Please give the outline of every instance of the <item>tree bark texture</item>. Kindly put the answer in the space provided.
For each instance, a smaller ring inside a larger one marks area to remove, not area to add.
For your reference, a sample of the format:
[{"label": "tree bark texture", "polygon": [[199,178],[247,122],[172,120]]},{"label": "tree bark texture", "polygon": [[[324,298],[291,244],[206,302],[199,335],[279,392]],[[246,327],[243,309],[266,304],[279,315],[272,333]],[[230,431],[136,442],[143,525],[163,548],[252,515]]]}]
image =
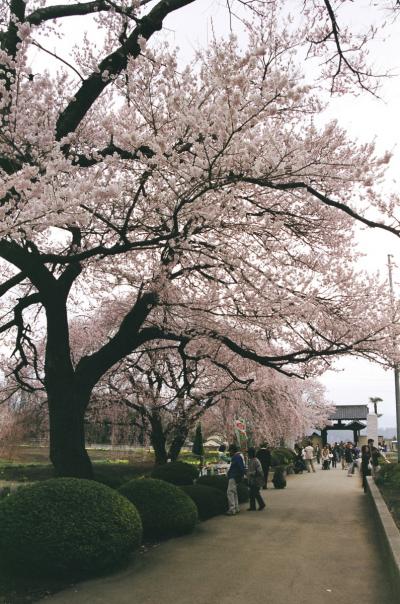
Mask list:
[{"label": "tree bark texture", "polygon": [[149,419],[151,427],[151,436],[150,434],[151,443],[153,447],[155,455],[155,463],[159,465],[167,463],[168,457],[166,447],[166,437],[163,428],[160,415],[157,413],[150,415]]},{"label": "tree bark texture", "polygon": [[46,305],[47,327],[46,359],[45,364],[45,384],[48,397],[50,432],[50,457],[55,469],[56,476],[87,478],[92,478],[93,474],[91,462],[85,448],[85,439],[84,416],[90,397],[90,391],[77,379],[71,360],[68,323],[65,298],[55,296],[52,302]]},{"label": "tree bark texture", "polygon": [[188,429],[185,425],[181,427],[179,427],[175,433],[169,448],[168,456],[171,461],[176,461],[178,458],[181,450],[186,440],[188,433]]}]

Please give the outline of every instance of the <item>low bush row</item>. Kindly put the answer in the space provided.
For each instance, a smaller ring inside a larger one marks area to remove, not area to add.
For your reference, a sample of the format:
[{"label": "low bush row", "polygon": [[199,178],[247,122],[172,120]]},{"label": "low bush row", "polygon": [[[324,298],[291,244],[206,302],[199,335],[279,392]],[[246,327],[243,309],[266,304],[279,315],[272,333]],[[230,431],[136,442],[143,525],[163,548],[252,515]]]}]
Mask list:
[{"label": "low bush row", "polygon": [[191,485],[199,477],[199,470],[194,465],[179,461],[169,463],[162,465],[156,466],[151,473],[152,478],[163,480],[172,484],[179,485]]},{"label": "low bush row", "polygon": [[144,537],[150,539],[182,535],[192,531],[198,519],[197,509],[191,498],[178,487],[161,480],[149,478],[129,481],[118,490],[139,510],[143,525]]},{"label": "low bush row", "polygon": [[380,486],[383,486],[391,488],[400,488],[400,464],[391,463],[380,466],[379,471],[375,479],[376,483]]},{"label": "low bush row", "polygon": [[[163,475],[170,480],[183,483],[179,486],[158,478],[134,478],[122,484],[117,491],[99,482],[73,478],[54,478],[23,487],[0,500],[0,562],[10,570],[21,574],[21,569],[29,575],[53,577],[74,580],[106,572],[123,564],[140,545],[142,536],[147,540],[159,539],[186,534],[192,531],[198,519],[204,520],[223,513],[227,510],[226,490],[228,481],[226,476],[210,476],[198,478],[196,485],[192,484],[198,470],[180,462],[154,470],[153,475]],[[248,502],[248,488],[243,484],[238,484],[239,502]]]},{"label": "low bush row", "polygon": [[296,453],[292,450],[288,448],[284,447],[277,447],[272,450],[271,455],[271,464],[274,468],[274,466],[286,466],[294,463],[296,459]]},{"label": "low bush row", "polygon": [[[203,476],[198,479],[196,485],[204,485],[216,488],[217,489],[226,493],[228,485],[228,480],[227,476],[223,475],[216,475],[212,476]],[[248,502],[249,498],[249,494],[248,487],[243,483],[239,483],[237,486],[238,497],[239,503],[244,503]]]},{"label": "low bush row", "polygon": [[22,488],[0,502],[0,561],[12,571],[29,570],[30,574],[77,578],[109,570],[125,561],[129,553],[140,545],[142,534],[142,523],[136,508],[123,496],[110,488],[93,481],[71,478],[55,478]]},{"label": "low bush row", "polygon": [[181,486],[181,488],[193,501],[197,509],[199,520],[206,520],[215,516],[223,514],[228,510],[228,503],[226,494],[220,489],[202,484]]}]

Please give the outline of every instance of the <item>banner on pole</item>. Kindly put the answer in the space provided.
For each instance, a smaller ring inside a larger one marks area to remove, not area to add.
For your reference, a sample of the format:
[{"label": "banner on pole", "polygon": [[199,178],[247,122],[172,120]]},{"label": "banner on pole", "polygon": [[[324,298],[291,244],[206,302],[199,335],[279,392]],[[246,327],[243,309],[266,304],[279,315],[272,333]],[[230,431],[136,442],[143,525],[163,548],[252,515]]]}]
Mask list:
[{"label": "banner on pole", "polygon": [[240,449],[247,449],[247,429],[245,420],[241,418],[235,418],[234,423],[234,431],[237,442]]}]

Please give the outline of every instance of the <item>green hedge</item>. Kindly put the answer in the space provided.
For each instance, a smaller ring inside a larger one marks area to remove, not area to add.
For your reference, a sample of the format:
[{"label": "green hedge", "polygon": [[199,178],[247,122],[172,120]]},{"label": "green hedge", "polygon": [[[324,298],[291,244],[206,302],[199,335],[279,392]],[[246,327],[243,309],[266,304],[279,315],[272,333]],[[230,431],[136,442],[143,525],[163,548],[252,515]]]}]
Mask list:
[{"label": "green hedge", "polygon": [[145,474],[150,472],[153,467],[153,463],[145,464],[141,464],[136,466],[131,464],[103,463],[93,463],[94,478],[95,480],[112,488],[117,489],[127,482],[135,478],[141,477]]},{"label": "green hedge", "polygon": [[130,552],[138,548],[141,542],[142,528],[140,517],[135,507],[119,494],[108,487],[93,481],[71,478],[56,478],[22,488],[0,502],[0,560],[13,570],[48,576],[79,578],[103,572],[114,568],[127,559]]},{"label": "green hedge", "polygon": [[150,478],[131,480],[120,488],[119,492],[135,505],[138,510],[142,520],[144,534],[145,538],[162,538],[181,535],[192,531],[198,519],[197,509],[191,498],[178,487],[161,480]]},{"label": "green hedge", "polygon": [[292,450],[288,448],[284,447],[277,447],[272,450],[271,455],[271,465],[274,466],[281,466],[281,465],[285,466],[294,463],[296,459],[296,453]]},{"label": "green hedge", "polygon": [[382,485],[387,486],[393,488],[400,488],[400,464],[385,464],[380,467],[375,480],[378,485]]},{"label": "green hedge", "polygon": [[228,503],[226,494],[219,489],[201,484],[197,484],[195,485],[188,485],[180,487],[194,502],[197,508],[199,518],[202,520],[206,520],[212,517],[223,514],[228,510]]},{"label": "green hedge", "polygon": [[[200,485],[204,485],[216,488],[226,493],[228,485],[228,480],[227,476],[215,475],[217,476],[203,476],[198,479],[196,484]],[[247,486],[243,483],[239,483],[237,486],[238,496],[239,503],[244,503],[248,502],[249,498],[249,491]]]},{"label": "green hedge", "polygon": [[199,470],[194,465],[179,461],[168,463],[162,465],[156,466],[151,473],[152,478],[163,480],[172,484],[181,486],[182,485],[191,485],[199,477]]}]

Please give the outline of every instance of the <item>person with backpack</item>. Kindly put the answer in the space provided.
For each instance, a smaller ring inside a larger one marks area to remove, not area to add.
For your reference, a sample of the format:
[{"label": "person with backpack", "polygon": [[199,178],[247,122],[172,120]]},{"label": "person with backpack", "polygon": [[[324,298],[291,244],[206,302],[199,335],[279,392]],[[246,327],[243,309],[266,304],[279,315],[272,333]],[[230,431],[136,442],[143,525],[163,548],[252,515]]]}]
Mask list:
[{"label": "person with backpack", "polygon": [[258,511],[262,510],[266,507],[263,499],[260,493],[260,488],[264,483],[264,472],[260,460],[256,457],[256,453],[254,447],[250,447],[248,450],[248,465],[247,474],[249,489],[250,506],[247,511],[256,511],[256,501],[258,504]]},{"label": "person with backpack", "polygon": [[228,503],[228,508],[227,515],[234,515],[240,512],[237,490],[237,484],[243,479],[245,472],[245,467],[242,455],[240,453],[236,445],[232,444],[229,448],[229,452],[231,459],[230,467],[229,467],[227,475],[228,481],[227,493]]}]

